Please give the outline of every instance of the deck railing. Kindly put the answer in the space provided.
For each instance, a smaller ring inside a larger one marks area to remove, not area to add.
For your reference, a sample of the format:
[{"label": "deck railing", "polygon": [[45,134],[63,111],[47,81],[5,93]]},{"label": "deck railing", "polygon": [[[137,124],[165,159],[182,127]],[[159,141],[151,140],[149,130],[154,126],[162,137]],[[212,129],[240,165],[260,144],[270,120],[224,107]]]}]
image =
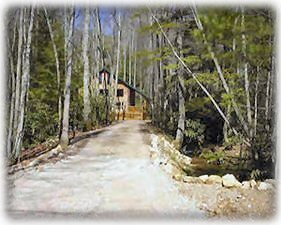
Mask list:
[{"label": "deck railing", "polygon": [[148,113],[146,111],[143,106],[128,106],[128,107],[124,114],[122,111],[118,112],[117,110],[115,118],[117,120],[143,120],[147,119],[147,117]]}]

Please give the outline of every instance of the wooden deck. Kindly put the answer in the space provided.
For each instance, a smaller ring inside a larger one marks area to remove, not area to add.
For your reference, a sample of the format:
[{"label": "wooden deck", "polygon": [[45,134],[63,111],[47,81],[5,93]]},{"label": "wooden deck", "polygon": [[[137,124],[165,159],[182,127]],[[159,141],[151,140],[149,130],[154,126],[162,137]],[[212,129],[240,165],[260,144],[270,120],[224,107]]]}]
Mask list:
[{"label": "wooden deck", "polygon": [[148,116],[148,114],[144,107],[138,106],[129,106],[125,113],[121,112],[116,112],[115,119],[118,120],[146,120]]}]

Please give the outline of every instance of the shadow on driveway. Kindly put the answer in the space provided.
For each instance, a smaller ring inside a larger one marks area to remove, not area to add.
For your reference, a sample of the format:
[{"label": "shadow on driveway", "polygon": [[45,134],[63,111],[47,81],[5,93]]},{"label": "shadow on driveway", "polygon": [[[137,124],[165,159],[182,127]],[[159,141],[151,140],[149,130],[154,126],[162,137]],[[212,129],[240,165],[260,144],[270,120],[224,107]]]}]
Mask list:
[{"label": "shadow on driveway", "polygon": [[76,137],[71,140],[70,141],[70,145],[72,145],[84,139],[91,138],[97,136],[97,135],[106,131],[107,131],[106,127],[105,129],[102,129],[88,132],[88,133],[80,135]]}]

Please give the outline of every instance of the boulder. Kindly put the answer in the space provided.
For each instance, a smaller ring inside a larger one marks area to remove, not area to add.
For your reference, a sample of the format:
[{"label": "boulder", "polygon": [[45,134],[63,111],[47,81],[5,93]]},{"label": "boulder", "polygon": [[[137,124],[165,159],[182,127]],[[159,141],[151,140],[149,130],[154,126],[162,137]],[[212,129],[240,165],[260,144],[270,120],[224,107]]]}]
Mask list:
[{"label": "boulder", "polygon": [[169,163],[165,165],[164,164],[162,168],[168,173],[173,175],[180,174],[182,175],[183,173],[183,171],[179,169],[179,168],[174,165],[170,163]]},{"label": "boulder", "polygon": [[191,158],[180,153],[180,152],[176,150],[171,153],[173,158],[174,158],[177,163],[184,169],[189,168],[192,160]]},{"label": "boulder", "polygon": [[203,184],[203,182],[199,177],[185,176],[183,178],[183,182],[187,183],[198,184]]},{"label": "boulder", "polygon": [[227,174],[223,176],[222,179],[222,183],[224,187],[241,187],[242,185],[235,177],[235,176],[231,174]]},{"label": "boulder", "polygon": [[252,189],[256,188],[257,184],[258,183],[254,180],[250,180],[250,185]]},{"label": "boulder", "polygon": [[209,176],[207,175],[203,175],[199,176],[199,179],[203,181],[205,183],[207,180]]},{"label": "boulder", "polygon": [[207,178],[206,183],[209,184],[222,184],[222,178],[220,176],[216,175],[211,175]]},{"label": "boulder", "polygon": [[276,187],[276,180],[272,179],[266,179],[264,182],[271,184],[275,187]]},{"label": "boulder", "polygon": [[183,182],[188,183],[194,183],[194,177],[190,176],[184,176],[183,178]]},{"label": "boulder", "polygon": [[274,189],[273,185],[269,183],[265,182],[260,182],[259,187],[258,185],[258,190],[270,190]]},{"label": "boulder", "polygon": [[155,151],[150,151],[150,157],[152,161],[156,160],[158,156],[157,152]]},{"label": "boulder", "polygon": [[251,187],[250,181],[243,181],[242,184],[242,188],[245,189],[250,189]]},{"label": "boulder", "polygon": [[41,165],[40,164],[37,168],[38,171],[40,172],[44,171],[44,167]]},{"label": "boulder", "polygon": [[182,174],[175,174],[171,177],[175,180],[178,181],[183,181],[183,177]]}]

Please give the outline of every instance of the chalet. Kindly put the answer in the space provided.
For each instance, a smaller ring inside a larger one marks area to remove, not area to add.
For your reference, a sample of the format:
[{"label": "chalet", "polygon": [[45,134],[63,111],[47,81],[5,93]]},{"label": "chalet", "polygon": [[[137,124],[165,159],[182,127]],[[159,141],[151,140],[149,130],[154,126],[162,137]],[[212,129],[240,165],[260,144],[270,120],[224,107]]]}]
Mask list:
[{"label": "chalet", "polygon": [[[114,100],[116,105],[116,120],[123,119],[147,119],[147,114],[148,98],[139,90],[126,82],[120,79],[118,79],[116,96],[114,96]],[[108,95],[110,88],[114,88],[116,84],[116,78],[112,76],[108,70],[104,68],[99,73],[99,93]],[[136,101],[136,95],[137,93],[142,100],[137,106]]]}]

